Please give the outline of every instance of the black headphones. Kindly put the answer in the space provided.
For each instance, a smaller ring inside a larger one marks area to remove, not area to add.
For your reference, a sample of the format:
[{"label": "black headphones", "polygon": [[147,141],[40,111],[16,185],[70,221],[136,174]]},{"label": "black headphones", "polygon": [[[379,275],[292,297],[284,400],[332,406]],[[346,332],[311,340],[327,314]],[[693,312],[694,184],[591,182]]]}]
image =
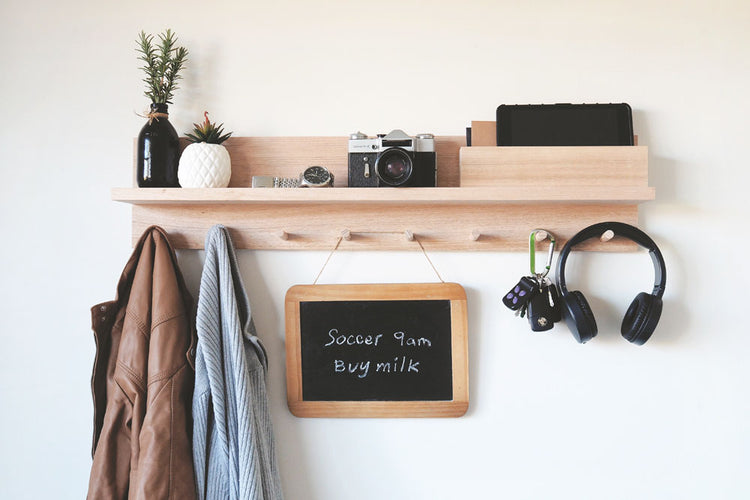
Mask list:
[{"label": "black headphones", "polygon": [[644,292],[638,294],[629,307],[622,322],[621,333],[624,338],[633,344],[642,345],[650,338],[659,320],[662,310],[662,299],[666,283],[666,267],[661,252],[653,240],[641,230],[628,224],[617,222],[604,222],[589,226],[578,233],[569,240],[559,254],[556,277],[561,297],[562,316],[578,343],[585,343],[597,335],[597,325],[592,311],[581,291],[567,291],[565,279],[565,264],[573,246],[592,238],[599,237],[607,230],[611,230],[618,236],[627,238],[648,250],[654,264],[655,276],[653,291],[649,294]]}]

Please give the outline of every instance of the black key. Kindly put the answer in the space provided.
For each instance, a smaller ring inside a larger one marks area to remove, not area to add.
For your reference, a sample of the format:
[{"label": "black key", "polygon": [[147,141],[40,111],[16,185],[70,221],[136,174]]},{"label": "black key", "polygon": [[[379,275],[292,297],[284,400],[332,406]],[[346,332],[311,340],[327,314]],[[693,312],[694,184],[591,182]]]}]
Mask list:
[{"label": "black key", "polygon": [[528,318],[532,331],[546,331],[553,328],[554,323],[561,320],[561,312],[559,298],[556,286],[546,279],[541,290],[532,297],[528,304]]},{"label": "black key", "polygon": [[555,323],[551,320],[552,315],[552,309],[549,305],[547,294],[542,293],[538,293],[533,296],[528,305],[528,320],[532,331],[544,331],[552,329]]}]

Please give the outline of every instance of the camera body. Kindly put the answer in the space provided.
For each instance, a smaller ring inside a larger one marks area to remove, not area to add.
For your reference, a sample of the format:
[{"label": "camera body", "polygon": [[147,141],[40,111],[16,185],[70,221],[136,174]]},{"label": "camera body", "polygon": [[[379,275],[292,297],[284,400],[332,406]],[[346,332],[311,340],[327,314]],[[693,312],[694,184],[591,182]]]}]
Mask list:
[{"label": "camera body", "polygon": [[398,129],[386,134],[379,134],[376,138],[371,138],[360,132],[351,135],[349,142],[348,173],[348,187],[436,187],[437,179],[436,158],[434,136],[430,134],[422,134],[412,137]]}]

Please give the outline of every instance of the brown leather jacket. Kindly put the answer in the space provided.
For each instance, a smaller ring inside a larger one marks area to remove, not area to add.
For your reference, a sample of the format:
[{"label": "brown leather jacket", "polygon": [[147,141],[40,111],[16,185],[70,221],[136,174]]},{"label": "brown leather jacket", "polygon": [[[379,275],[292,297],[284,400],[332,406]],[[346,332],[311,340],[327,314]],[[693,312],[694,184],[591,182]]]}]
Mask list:
[{"label": "brown leather jacket", "polygon": [[93,458],[88,495],[88,499],[195,499],[195,488],[191,441],[191,411],[194,376],[193,363],[195,336],[191,321],[192,299],[186,288],[172,248],[164,231],[156,226],[145,231],[123,271],[114,301],[98,304],[92,308],[92,325],[97,347],[92,383],[94,402],[94,431]]}]

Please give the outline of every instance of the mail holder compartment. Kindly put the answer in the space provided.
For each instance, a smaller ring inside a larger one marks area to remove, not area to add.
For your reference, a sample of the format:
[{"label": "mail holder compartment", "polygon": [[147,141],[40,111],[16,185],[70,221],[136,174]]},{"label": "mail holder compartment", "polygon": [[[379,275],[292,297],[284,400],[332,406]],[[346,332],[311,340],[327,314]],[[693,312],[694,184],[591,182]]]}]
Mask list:
[{"label": "mail holder compartment", "polygon": [[[585,226],[608,219],[638,225],[638,204],[655,199],[655,190],[648,186],[647,148],[643,146],[600,147],[464,147],[464,138],[456,136],[437,136],[438,187],[432,188],[346,188],[347,156],[346,137],[233,137],[226,143],[232,158],[232,178],[228,189],[142,188],[113,188],[112,199],[133,204],[132,229],[134,242],[147,226],[156,224],[166,228],[178,248],[202,248],[207,229],[218,222],[229,228],[238,249],[330,250],[341,237],[340,250],[415,250],[416,240],[428,251],[527,251],[529,232],[537,227],[550,230],[561,244]],[[335,174],[335,188],[250,188],[252,175],[294,176],[311,164],[325,165]],[[607,251],[630,251],[637,247],[616,237],[608,242],[593,242],[586,248]]]},{"label": "mail holder compartment", "polygon": [[580,188],[582,192],[587,188],[602,187],[614,190],[621,188],[648,188],[648,148],[644,146],[620,146],[492,147],[460,147],[460,164],[459,183],[461,187],[515,186],[523,187]]}]

